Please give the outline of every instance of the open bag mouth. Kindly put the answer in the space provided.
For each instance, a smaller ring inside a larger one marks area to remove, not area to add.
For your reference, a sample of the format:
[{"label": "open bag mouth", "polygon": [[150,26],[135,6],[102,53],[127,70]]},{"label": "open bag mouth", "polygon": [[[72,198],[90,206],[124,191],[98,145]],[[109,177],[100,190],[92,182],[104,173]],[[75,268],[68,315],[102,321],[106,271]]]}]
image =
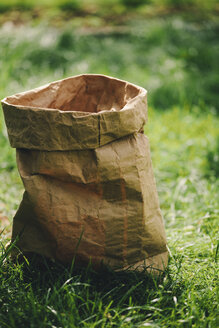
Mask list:
[{"label": "open bag mouth", "polygon": [[56,109],[62,111],[68,111],[90,113],[98,113],[101,111],[121,111],[128,103],[133,102],[138,95],[147,91],[144,89],[124,81],[102,75],[90,74],[85,74],[57,81],[35,89],[8,97],[3,100],[5,103],[19,107],[37,108],[46,109]]},{"label": "open bag mouth", "polygon": [[119,138],[141,131],[147,120],[147,91],[144,89],[128,82],[102,75],[89,74],[85,74],[57,81],[29,91],[13,95],[2,100],[3,109],[11,147],[51,151],[66,150],[95,149]]}]

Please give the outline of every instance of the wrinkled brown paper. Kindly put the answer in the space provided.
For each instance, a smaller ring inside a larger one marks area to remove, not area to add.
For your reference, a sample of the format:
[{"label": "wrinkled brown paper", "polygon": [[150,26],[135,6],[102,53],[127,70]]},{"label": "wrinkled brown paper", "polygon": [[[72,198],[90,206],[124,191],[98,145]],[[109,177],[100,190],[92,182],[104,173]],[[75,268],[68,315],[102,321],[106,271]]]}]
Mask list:
[{"label": "wrinkled brown paper", "polygon": [[45,86],[6,98],[2,102],[11,147],[17,148],[17,164],[25,189],[24,196],[13,222],[12,241],[19,235],[17,246],[24,252],[33,252],[68,263],[76,256],[79,261],[86,262],[91,261],[96,266],[103,263],[117,270],[130,266],[136,267],[141,264],[162,270],[166,267],[168,255],[164,228],[152,167],[148,139],[142,132],[147,119],[147,105],[146,90],[127,82],[101,75],[92,75],[77,76],[54,82]]}]

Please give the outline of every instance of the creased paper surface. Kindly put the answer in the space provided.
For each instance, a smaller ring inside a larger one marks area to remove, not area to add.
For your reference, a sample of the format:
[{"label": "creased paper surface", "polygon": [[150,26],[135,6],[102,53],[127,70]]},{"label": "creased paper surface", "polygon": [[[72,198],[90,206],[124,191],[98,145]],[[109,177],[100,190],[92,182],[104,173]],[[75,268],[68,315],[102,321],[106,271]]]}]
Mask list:
[{"label": "creased paper surface", "polygon": [[81,75],[52,83],[37,89],[5,98],[2,103],[11,146],[17,148],[17,164],[25,189],[24,197],[14,218],[12,240],[20,233],[18,245],[23,252],[34,252],[66,262],[71,262],[75,255],[78,261],[87,262],[91,259],[96,266],[103,262],[115,269],[120,269],[146,261],[148,264],[163,270],[167,262],[167,252],[165,232],[157,194],[150,156],[150,149],[148,139],[142,132],[147,119],[147,107],[146,90],[127,82],[101,75]]}]

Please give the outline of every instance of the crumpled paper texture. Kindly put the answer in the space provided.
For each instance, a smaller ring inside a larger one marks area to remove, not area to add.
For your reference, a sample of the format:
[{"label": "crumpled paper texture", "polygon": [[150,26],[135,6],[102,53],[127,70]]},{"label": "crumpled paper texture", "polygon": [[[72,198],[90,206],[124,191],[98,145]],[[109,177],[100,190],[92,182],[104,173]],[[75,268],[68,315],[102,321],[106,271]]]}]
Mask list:
[{"label": "crumpled paper texture", "polygon": [[23,199],[13,221],[12,241],[19,235],[17,246],[24,252],[33,252],[68,263],[75,259],[86,264],[90,259],[96,268],[103,263],[115,269],[122,269],[128,266],[138,266],[143,263],[160,270],[165,268],[168,256],[165,233],[150,156],[149,140],[142,132],[147,119],[147,93],[145,89],[124,81],[101,75],[87,74],[64,79],[33,90],[5,98],[2,102],[6,124],[11,145],[17,149],[17,164],[25,189]]}]

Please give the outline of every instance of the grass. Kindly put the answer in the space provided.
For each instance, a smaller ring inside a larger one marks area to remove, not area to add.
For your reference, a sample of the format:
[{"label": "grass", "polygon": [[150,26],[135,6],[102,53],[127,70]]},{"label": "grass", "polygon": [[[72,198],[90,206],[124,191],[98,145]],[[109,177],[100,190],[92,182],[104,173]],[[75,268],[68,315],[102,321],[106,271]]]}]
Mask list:
[{"label": "grass", "polygon": [[217,315],[218,307],[218,227],[219,207],[218,202],[219,190],[218,169],[219,153],[218,110],[217,106],[218,98],[216,87],[218,80],[217,72],[218,24],[216,19],[200,21],[195,18],[186,20],[179,16],[137,20],[133,18],[120,27],[93,23],[92,28],[83,23],[84,27],[79,29],[77,19],[70,22],[68,26],[57,28],[43,23],[33,27],[27,25],[14,28],[10,23],[4,24],[0,30],[1,55],[0,60],[1,75],[0,98],[17,92],[26,90],[63,77],[87,72],[107,74],[139,84],[149,89],[149,121],[145,128],[145,133],[149,136],[153,163],[162,211],[164,216],[170,254],[170,261],[167,270],[163,276],[154,278],[145,273],[104,271],[94,272],[91,266],[80,268],[73,265],[68,267],[36,256],[21,263],[12,263],[5,246],[9,239],[12,219],[22,197],[23,188],[16,169],[15,151],[10,148],[2,113],[0,117],[0,217],[8,217],[10,223],[1,234],[0,269],[0,327],[131,327],[203,327],[214,328],[218,327]]},{"label": "grass", "polygon": [[[198,105],[202,110],[217,110],[218,94],[217,90],[218,78],[217,70],[218,66],[217,56],[218,46],[217,34],[218,30],[218,21],[191,22],[185,21],[181,17],[163,18],[148,20],[131,21],[128,25],[118,28],[109,27],[108,29],[104,26],[97,28],[77,28],[74,24],[74,19],[67,28],[57,29],[43,25],[36,28],[19,27],[11,33],[10,25],[4,24],[0,36],[3,55],[0,63],[2,79],[10,83],[4,83],[0,91],[2,96],[12,92],[14,88],[23,90],[26,85],[32,87],[54,79],[84,72],[90,72],[110,74],[140,84],[148,90],[150,105],[159,108],[168,108],[175,105],[186,106]],[[4,58],[10,58],[7,62]],[[34,38],[34,43],[30,41]]]}]

